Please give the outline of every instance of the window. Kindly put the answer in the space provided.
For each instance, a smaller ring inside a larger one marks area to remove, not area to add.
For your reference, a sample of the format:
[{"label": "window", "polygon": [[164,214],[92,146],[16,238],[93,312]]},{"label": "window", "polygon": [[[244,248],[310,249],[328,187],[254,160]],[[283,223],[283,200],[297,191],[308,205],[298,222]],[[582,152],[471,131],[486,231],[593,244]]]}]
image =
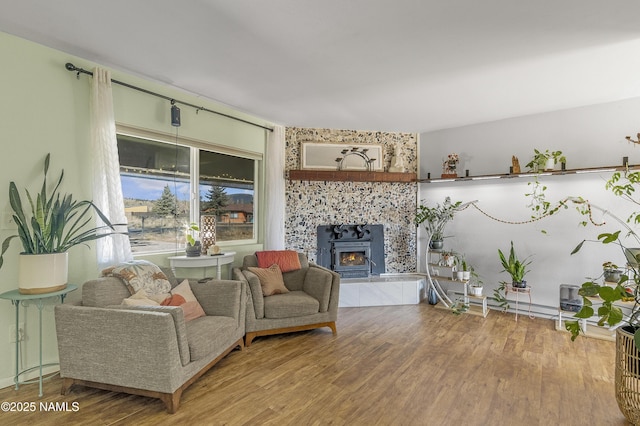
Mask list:
[{"label": "window", "polygon": [[254,231],[253,219],[254,209],[254,160],[209,151],[199,150],[199,162],[200,176],[199,187],[201,191],[200,202],[200,214],[215,215],[217,220],[216,229],[216,237],[218,241],[243,240],[253,239]]},{"label": "window", "polygon": [[244,157],[194,145],[204,145],[185,140],[158,140],[126,134],[118,134],[118,146],[123,194],[131,244],[133,253],[168,251],[183,248],[185,241],[184,234],[186,226],[191,222],[199,223],[200,215],[216,215],[216,238],[218,242],[240,241],[245,240],[255,242],[256,230],[253,218],[255,210],[255,178],[257,171],[256,158]]}]

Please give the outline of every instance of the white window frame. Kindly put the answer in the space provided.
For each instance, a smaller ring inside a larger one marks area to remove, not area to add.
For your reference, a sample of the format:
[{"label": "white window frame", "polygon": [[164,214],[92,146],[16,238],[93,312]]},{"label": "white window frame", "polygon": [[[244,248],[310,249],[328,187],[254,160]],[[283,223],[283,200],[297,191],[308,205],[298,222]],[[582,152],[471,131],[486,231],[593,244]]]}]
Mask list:
[{"label": "white window frame", "polygon": [[[180,136],[178,132],[172,134],[116,123],[116,134],[121,135],[188,147],[190,148],[190,221],[199,223],[200,210],[199,177],[199,152],[202,150],[254,160],[254,183],[253,206],[253,238],[241,240],[221,241],[216,244],[223,246],[249,245],[258,243],[258,221],[254,219],[258,216],[260,209],[260,198],[259,194],[260,184],[260,166],[264,156],[259,153],[186,137]],[[162,251],[137,252],[133,256],[174,252],[174,250]]]}]

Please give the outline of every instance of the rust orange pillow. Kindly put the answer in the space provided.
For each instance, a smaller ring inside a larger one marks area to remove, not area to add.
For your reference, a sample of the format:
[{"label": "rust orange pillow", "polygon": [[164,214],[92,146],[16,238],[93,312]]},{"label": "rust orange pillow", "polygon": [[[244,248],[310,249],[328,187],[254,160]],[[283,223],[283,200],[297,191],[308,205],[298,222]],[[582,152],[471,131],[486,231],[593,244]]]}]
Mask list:
[{"label": "rust orange pillow", "polygon": [[249,267],[247,269],[258,277],[262,288],[263,296],[267,297],[276,294],[288,293],[289,291],[284,284],[282,274],[278,265],[274,264],[267,268]]},{"label": "rust orange pillow", "polygon": [[274,264],[278,265],[281,272],[283,273],[301,269],[300,261],[297,252],[292,250],[280,250],[278,251],[259,251],[255,253],[257,257],[258,267],[263,268],[267,268]]}]

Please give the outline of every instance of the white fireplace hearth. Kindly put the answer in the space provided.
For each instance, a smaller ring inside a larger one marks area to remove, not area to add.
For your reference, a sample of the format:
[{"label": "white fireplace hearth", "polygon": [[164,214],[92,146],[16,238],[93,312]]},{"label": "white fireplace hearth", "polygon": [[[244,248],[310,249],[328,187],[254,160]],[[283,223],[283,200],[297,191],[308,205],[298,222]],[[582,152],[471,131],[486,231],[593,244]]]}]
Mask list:
[{"label": "white fireplace hearth", "polygon": [[426,298],[426,279],[423,275],[417,274],[384,274],[365,278],[342,278],[340,284],[340,288],[339,307],[358,307],[377,306],[400,305],[417,304]]}]

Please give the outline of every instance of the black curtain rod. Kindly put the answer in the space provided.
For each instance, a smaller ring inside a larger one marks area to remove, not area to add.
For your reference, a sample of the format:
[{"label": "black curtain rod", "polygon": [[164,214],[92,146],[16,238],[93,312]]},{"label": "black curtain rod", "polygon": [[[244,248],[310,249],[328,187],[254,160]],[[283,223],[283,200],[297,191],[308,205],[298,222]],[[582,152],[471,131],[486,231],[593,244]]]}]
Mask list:
[{"label": "black curtain rod", "polygon": [[[154,92],[123,82],[111,78],[112,83],[116,84],[154,96],[176,103],[195,108],[197,113],[199,111],[204,111],[218,115],[254,126],[273,132],[273,128],[254,123],[243,119],[219,112],[200,106],[195,105],[187,102],[177,100],[161,94]],[[82,69],[77,67],[71,63],[66,63],[65,68],[69,71],[76,72],[78,78],[81,73],[93,76],[93,72]]]}]

